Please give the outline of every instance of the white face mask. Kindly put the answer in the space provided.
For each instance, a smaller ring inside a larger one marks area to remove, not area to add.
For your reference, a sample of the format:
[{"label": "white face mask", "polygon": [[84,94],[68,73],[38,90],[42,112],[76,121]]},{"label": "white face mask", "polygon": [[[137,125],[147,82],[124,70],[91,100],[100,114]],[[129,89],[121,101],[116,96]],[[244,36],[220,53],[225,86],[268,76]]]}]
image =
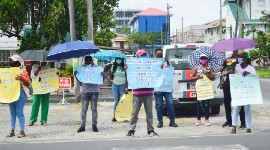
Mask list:
[{"label": "white face mask", "polygon": [[237,60],[240,65],[243,61],[243,58],[238,58]]}]

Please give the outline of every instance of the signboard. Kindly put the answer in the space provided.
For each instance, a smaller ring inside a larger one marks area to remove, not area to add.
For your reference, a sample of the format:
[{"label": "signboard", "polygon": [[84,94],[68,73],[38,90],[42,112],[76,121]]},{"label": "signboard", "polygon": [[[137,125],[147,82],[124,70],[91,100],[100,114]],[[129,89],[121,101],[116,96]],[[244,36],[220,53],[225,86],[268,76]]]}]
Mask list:
[{"label": "signboard", "polygon": [[162,69],[164,70],[162,72],[163,76],[163,81],[161,86],[154,89],[155,92],[172,92],[173,78],[174,72],[174,68],[172,67],[166,67]]},{"label": "signboard", "polygon": [[205,75],[204,74],[202,79],[198,79],[196,82],[196,90],[197,100],[206,100],[213,99],[214,97],[213,89],[212,85],[212,81]]},{"label": "signboard", "polygon": [[133,89],[144,88],[153,88],[160,87],[163,81],[161,64],[163,63],[163,59],[161,58],[127,58],[126,64],[127,62],[127,78],[129,87]]},{"label": "signboard", "polygon": [[115,117],[117,121],[129,121],[131,118],[132,111],[133,107],[132,106],[133,99],[133,95],[130,91],[128,94],[124,94],[118,104],[115,111]]},{"label": "signboard", "polygon": [[70,89],[71,87],[71,78],[59,77],[59,89]]},{"label": "signboard", "polygon": [[40,71],[38,76],[36,76],[33,80],[32,78],[32,82],[33,94],[46,94],[51,92],[56,91],[59,89],[59,78],[57,74],[58,70],[55,68],[48,68],[50,69],[42,70]]},{"label": "signboard", "polygon": [[16,81],[15,78],[17,75],[20,75],[20,68],[18,67],[12,67],[10,68],[0,68],[0,102],[3,103],[11,103],[18,100],[20,95],[20,83],[17,79]]},{"label": "signboard", "polygon": [[77,72],[76,76],[79,81],[83,83],[99,84],[103,84],[103,75],[102,77],[101,72],[103,72],[104,68],[102,67],[93,67],[90,65],[86,66],[75,67],[77,68],[75,69]]},{"label": "signboard", "polygon": [[263,104],[262,96],[261,91],[258,75],[252,74],[250,74],[245,77],[242,76],[242,74],[230,74],[230,86],[232,101],[231,105],[234,106],[239,106],[253,104]]}]

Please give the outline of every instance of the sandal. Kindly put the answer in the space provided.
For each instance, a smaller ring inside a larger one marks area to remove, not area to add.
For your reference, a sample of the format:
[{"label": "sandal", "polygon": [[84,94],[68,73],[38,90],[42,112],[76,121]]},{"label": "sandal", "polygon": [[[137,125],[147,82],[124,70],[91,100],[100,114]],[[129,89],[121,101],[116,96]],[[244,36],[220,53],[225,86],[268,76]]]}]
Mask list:
[{"label": "sandal", "polygon": [[23,131],[21,131],[18,136],[18,138],[26,137],[25,136],[25,132]]},{"label": "sandal", "polygon": [[15,135],[14,131],[12,131],[7,135],[5,136],[7,137],[11,137],[15,136]]},{"label": "sandal", "polygon": [[43,123],[42,121],[41,125],[45,126],[49,125],[45,122]]},{"label": "sandal", "polygon": [[28,126],[33,126],[34,124],[34,122],[29,122]]}]

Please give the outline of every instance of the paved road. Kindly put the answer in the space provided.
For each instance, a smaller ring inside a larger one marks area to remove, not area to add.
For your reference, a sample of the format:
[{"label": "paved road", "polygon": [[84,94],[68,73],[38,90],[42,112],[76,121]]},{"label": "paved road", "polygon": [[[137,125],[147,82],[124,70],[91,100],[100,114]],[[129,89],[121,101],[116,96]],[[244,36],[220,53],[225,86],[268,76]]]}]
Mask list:
[{"label": "paved road", "polygon": [[17,149],[26,150],[48,150],[52,149],[67,150],[76,150],[74,149],[82,150],[86,149],[97,150],[218,150],[216,149],[223,150],[269,150],[270,146],[269,139],[270,133],[250,134],[238,135],[216,136],[195,136],[185,137],[163,138],[156,137],[154,138],[141,138],[137,139],[132,137],[128,138],[117,139],[95,140],[82,140],[50,141],[35,142],[25,143],[21,144],[21,142],[17,143],[12,143],[0,144],[1,150],[19,150]]},{"label": "paved road", "polygon": [[268,100],[266,101],[270,102],[270,78],[263,78],[259,80],[261,81],[260,82],[262,94],[263,100]]}]

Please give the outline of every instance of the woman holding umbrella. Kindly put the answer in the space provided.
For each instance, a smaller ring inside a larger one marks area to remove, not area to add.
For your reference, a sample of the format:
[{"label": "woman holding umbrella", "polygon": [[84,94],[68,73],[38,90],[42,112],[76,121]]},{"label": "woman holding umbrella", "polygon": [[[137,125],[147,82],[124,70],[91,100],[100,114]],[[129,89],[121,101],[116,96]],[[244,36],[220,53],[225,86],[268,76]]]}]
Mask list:
[{"label": "woman holding umbrella", "polygon": [[112,87],[112,91],[114,98],[114,103],[115,101],[114,108],[114,115],[112,120],[113,122],[117,121],[115,117],[115,111],[118,104],[123,94],[128,92],[128,86],[126,76],[126,68],[127,68],[125,63],[124,62],[124,58],[116,57],[111,69],[110,76],[110,77],[113,82]]},{"label": "woman holding umbrella", "polygon": [[[207,55],[203,54],[201,54],[200,57],[200,64],[194,68],[192,74],[192,78],[190,79],[197,80],[202,79],[204,75],[208,78],[208,79],[213,80],[215,79],[213,67],[207,64],[208,59]],[[197,120],[195,125],[197,126],[201,125],[201,120],[202,108],[204,108],[205,112],[205,124],[206,126],[210,126],[211,125],[209,121],[209,117],[210,101],[209,99],[205,100],[198,100],[197,103]]]}]

